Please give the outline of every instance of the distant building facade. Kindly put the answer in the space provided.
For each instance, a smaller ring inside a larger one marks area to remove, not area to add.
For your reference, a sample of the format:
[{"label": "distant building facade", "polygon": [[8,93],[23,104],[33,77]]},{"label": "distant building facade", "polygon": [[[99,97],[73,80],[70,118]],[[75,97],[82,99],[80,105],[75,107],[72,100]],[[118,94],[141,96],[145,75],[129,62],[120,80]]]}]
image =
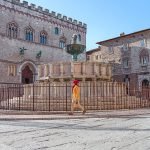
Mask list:
[{"label": "distant building facade", "polygon": [[100,44],[99,48],[93,50],[87,51],[87,60],[90,61],[94,61],[112,63],[113,65],[113,80],[117,81],[122,82],[130,83],[130,86],[137,87],[146,86],[150,85],[150,29],[145,29],[147,30],[143,30],[129,34],[125,35],[126,34],[122,34],[118,37],[99,42],[96,44]]},{"label": "distant building facade", "polygon": [[[73,19],[66,16],[62,16],[61,14],[57,14],[52,11],[50,13],[48,9],[44,9],[40,6],[36,7],[34,3],[29,5],[27,1],[20,2],[20,0],[1,0],[0,3],[0,71],[0,82],[9,82],[28,83],[32,83],[37,79],[37,75],[38,71],[37,69],[39,64],[54,62],[63,61],[69,61],[72,59],[70,55],[65,52],[64,47],[69,44],[73,34],[77,34],[81,44],[86,45],[86,30],[87,26],[83,23]],[[80,55],[80,59],[85,60],[85,53]]]}]

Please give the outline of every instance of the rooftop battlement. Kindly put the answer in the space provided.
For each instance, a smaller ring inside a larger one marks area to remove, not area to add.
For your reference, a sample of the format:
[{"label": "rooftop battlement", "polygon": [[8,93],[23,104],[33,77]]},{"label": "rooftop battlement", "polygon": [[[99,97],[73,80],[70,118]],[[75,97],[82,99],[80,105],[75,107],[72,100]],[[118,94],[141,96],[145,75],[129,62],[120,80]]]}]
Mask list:
[{"label": "rooftop battlement", "polygon": [[48,15],[58,19],[61,20],[71,23],[78,26],[82,27],[86,29],[87,28],[87,24],[83,23],[80,21],[78,21],[69,17],[63,15],[59,13],[57,13],[53,11],[50,12],[49,9],[42,9],[44,8],[40,6],[36,6],[36,5],[31,3],[29,6],[29,3],[26,1],[22,1],[22,2],[19,0],[2,0],[5,1],[21,6],[27,8],[31,10],[37,11],[46,15]]}]

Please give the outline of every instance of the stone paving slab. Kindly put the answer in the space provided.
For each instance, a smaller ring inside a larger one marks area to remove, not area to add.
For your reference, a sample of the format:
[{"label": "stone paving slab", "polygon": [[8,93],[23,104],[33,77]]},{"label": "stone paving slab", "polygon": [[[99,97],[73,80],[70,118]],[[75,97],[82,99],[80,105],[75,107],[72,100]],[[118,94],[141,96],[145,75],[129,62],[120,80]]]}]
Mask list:
[{"label": "stone paving slab", "polygon": [[[80,114],[76,114],[69,119],[65,119],[39,120],[10,120],[8,121],[4,120],[0,120],[0,150],[150,150],[150,117],[149,110],[142,110],[121,111],[113,112],[115,111],[103,112],[88,112],[86,115],[91,117],[87,118],[81,118],[75,119],[74,116],[83,116]],[[104,117],[102,115],[108,115],[111,117]],[[51,119],[53,115],[48,115]],[[33,115],[24,115],[29,117]],[[62,114],[62,117],[67,115]],[[54,117],[58,116],[60,115],[54,115]],[[21,114],[16,116],[22,116]]]},{"label": "stone paving slab", "polygon": [[91,111],[85,112],[87,113],[83,115],[81,112],[75,112],[74,115],[69,115],[68,113],[70,112],[40,112],[22,111],[18,111],[0,110],[0,120],[15,120],[13,119],[20,120],[46,120],[63,119],[75,119],[92,118],[113,118],[124,117],[128,116],[131,117],[137,115],[150,114],[150,110],[148,109],[137,109],[135,110],[119,110],[95,111]]}]

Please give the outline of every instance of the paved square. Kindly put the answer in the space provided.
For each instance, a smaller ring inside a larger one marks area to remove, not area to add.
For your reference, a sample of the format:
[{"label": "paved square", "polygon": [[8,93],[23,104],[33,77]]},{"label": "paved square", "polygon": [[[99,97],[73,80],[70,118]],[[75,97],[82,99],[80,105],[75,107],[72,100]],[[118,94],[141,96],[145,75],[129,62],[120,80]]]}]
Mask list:
[{"label": "paved square", "polygon": [[[101,114],[98,113],[90,117],[90,114],[82,118],[76,119],[72,117],[69,118],[40,120],[14,120],[6,121],[0,120],[0,150],[70,150],[130,150],[150,150],[150,114],[146,113],[141,115],[126,115],[106,117],[101,117]],[[77,114],[73,117],[77,117],[79,114]]]}]

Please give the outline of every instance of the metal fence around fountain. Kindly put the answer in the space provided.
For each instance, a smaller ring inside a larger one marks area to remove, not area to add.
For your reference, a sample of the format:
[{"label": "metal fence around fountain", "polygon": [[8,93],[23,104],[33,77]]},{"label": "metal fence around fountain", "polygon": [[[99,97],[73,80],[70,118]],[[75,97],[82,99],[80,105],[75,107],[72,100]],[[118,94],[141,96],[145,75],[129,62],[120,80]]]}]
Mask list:
[{"label": "metal fence around fountain", "polygon": [[[64,83],[56,82],[51,83],[38,83],[30,84],[22,85],[24,84],[6,83],[0,83],[0,109],[11,110],[18,110],[41,111],[70,111],[71,105],[72,86],[71,82],[62,82]],[[84,82],[80,82],[80,98],[81,103],[85,108],[87,110],[107,110],[128,109],[145,108],[150,107],[150,86],[145,87],[131,88],[125,84],[116,82],[98,81],[88,81]]]}]

